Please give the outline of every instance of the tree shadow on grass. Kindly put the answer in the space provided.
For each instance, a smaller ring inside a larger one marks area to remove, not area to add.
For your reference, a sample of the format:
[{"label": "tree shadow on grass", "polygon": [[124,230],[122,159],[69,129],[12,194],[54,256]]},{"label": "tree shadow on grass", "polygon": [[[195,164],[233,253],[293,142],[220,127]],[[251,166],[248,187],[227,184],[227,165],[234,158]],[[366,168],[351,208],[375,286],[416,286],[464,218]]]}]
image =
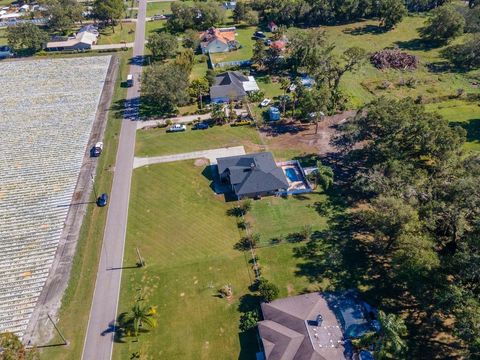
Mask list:
[{"label": "tree shadow on grass", "polygon": [[[241,348],[240,353],[238,359],[244,360],[255,359],[255,354],[260,351],[258,342],[257,329],[255,326],[255,328],[245,331],[239,333],[240,346]],[[238,310],[241,313],[245,313],[255,311],[261,314],[260,306],[262,299],[260,296],[248,293],[240,297],[239,301]],[[255,291],[257,290],[252,288],[251,291]]]},{"label": "tree shadow on grass", "polygon": [[257,336],[257,329],[256,328],[246,331],[238,333],[240,344],[240,352],[238,358],[240,360],[248,360],[255,359],[256,353],[260,350],[258,345]]},{"label": "tree shadow on grass", "polygon": [[419,38],[415,38],[417,39],[413,39],[405,41],[396,41],[395,43],[399,48],[403,50],[418,51],[429,51],[445,45],[442,43],[430,40],[426,40]]},{"label": "tree shadow on grass", "polygon": [[375,34],[382,34],[388,31],[384,28],[377,25],[373,25],[369,24],[371,25],[360,26],[362,27],[348,28],[343,30],[343,33],[356,36],[360,35]]},{"label": "tree shadow on grass", "polygon": [[471,119],[467,121],[461,122],[451,122],[450,125],[456,127],[454,126],[458,126],[466,130],[467,133],[466,138],[468,142],[477,142],[477,144],[480,140],[480,118],[476,119]]}]

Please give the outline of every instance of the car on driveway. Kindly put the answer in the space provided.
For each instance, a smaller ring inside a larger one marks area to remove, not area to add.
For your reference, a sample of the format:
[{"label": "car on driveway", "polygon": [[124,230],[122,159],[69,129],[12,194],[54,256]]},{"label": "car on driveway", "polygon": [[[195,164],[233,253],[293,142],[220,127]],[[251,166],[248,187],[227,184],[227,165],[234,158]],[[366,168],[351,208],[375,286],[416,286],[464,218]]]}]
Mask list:
[{"label": "car on driveway", "polygon": [[266,99],[263,100],[260,104],[261,107],[265,107],[269,105],[271,101],[271,100],[266,98]]},{"label": "car on driveway", "polygon": [[104,193],[99,196],[97,200],[97,206],[102,207],[106,206],[108,202],[108,194]]},{"label": "car on driveway", "polygon": [[208,123],[204,122],[200,122],[196,124],[195,124],[192,129],[195,130],[204,130],[209,128],[209,127]]},{"label": "car on driveway", "polygon": [[266,35],[261,31],[256,31],[254,34],[254,38],[261,39],[267,38],[266,37]]},{"label": "car on driveway", "polygon": [[162,14],[157,14],[153,16],[152,15],[151,20],[154,21],[158,20],[162,20],[166,19],[166,16]]},{"label": "car on driveway", "polygon": [[175,124],[169,128],[167,132],[181,132],[186,131],[186,125],[182,124]]}]

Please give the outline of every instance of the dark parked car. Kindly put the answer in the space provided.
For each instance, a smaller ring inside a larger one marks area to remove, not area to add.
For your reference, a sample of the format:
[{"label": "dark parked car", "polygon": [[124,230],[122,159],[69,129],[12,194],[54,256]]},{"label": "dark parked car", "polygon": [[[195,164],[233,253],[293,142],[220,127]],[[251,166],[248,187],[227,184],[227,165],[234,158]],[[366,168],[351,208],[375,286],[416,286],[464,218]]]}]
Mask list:
[{"label": "dark parked car", "polygon": [[108,194],[104,193],[99,196],[97,200],[97,206],[102,207],[106,206],[108,202]]},{"label": "dark parked car", "polygon": [[193,128],[195,130],[204,130],[209,128],[209,127],[208,123],[204,122],[200,122],[196,124],[195,124]]},{"label": "dark parked car", "polygon": [[261,39],[259,38],[263,39],[266,38],[266,35],[261,31],[256,31],[254,34],[254,38]]}]

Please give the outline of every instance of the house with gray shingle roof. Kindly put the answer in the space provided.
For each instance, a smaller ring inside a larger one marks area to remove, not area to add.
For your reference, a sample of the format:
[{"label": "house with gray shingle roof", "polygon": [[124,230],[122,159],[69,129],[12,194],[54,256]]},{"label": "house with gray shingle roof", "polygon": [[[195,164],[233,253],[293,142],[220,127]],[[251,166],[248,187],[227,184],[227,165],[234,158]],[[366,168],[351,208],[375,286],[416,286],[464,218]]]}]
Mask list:
[{"label": "house with gray shingle roof", "polygon": [[276,300],[270,303],[262,303],[261,307],[264,320],[257,323],[264,350],[266,360],[341,360],[348,359],[343,343],[342,328],[327,300],[321,293],[310,293]]},{"label": "house with gray shingle roof", "polygon": [[253,76],[247,76],[237,71],[227,71],[216,76],[214,85],[210,89],[210,98],[212,102],[219,103],[225,103],[231,100],[241,100],[246,96],[248,92],[260,90]]},{"label": "house with gray shingle roof", "polygon": [[228,184],[238,199],[247,198],[252,198],[273,195],[287,190],[289,186],[287,179],[283,171],[276,163],[271,152],[262,152],[237,156],[227,157],[217,159],[218,173],[222,182]]},{"label": "house with gray shingle roof", "polygon": [[[356,357],[355,351],[350,340],[360,338],[367,333],[380,331],[380,324],[377,319],[378,311],[360,299],[357,292],[351,290],[342,292],[318,292],[278,299],[269,303],[262,303],[261,308],[264,320],[258,322],[258,328],[264,351],[256,355],[261,358],[260,354],[267,360],[350,360]],[[371,355],[369,351],[364,351],[364,356]]]}]

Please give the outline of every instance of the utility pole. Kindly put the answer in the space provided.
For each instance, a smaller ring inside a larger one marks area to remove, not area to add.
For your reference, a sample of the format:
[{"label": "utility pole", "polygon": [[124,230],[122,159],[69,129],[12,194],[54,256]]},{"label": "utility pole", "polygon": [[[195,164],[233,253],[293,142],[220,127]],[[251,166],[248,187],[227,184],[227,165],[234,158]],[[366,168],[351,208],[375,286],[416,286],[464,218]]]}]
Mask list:
[{"label": "utility pole", "polygon": [[142,256],[141,257],[140,251],[138,247],[136,247],[136,251],[138,259],[137,264],[138,267],[143,267],[145,266],[145,262]]},{"label": "utility pole", "polygon": [[95,184],[93,175],[91,172],[90,175],[92,182],[92,186],[94,194],[96,199],[98,198],[97,193],[95,188]]}]

